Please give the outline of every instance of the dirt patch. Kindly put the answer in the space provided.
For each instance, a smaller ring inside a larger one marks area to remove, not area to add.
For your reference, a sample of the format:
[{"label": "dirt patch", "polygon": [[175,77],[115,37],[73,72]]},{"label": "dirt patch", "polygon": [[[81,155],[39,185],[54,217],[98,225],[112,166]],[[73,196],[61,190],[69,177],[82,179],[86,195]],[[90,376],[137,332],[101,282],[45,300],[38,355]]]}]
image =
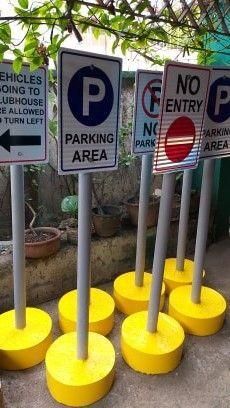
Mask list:
[{"label": "dirt patch", "polygon": [[31,243],[42,242],[47,241],[55,237],[56,235],[52,232],[43,231],[39,231],[31,230],[32,231],[27,231],[25,234],[25,243]]}]

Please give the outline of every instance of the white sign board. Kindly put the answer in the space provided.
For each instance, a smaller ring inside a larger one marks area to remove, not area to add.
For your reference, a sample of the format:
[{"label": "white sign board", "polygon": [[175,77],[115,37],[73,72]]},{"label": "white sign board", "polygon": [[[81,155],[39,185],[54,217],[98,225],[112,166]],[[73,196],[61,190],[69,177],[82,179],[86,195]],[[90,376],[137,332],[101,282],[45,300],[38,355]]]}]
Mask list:
[{"label": "white sign board", "polygon": [[157,135],[157,139],[154,157],[154,167],[153,171],[156,173],[164,173],[182,170],[196,167],[198,163],[200,148],[203,123],[209,85],[210,75],[210,69],[201,66],[169,62],[165,67],[163,79],[159,126],[159,131]]},{"label": "white sign board", "polygon": [[118,131],[121,78],[121,59],[113,57],[100,55],[67,49],[62,48],[59,52],[58,71],[58,80],[59,84],[58,93],[59,125],[59,163],[58,168],[59,174],[64,174],[80,172],[92,172],[110,170],[115,170],[118,166]]},{"label": "white sign board", "polygon": [[160,98],[162,79],[162,72],[152,71],[137,70],[136,74],[135,89],[135,106],[133,130],[132,149],[132,153],[138,155],[148,153],[153,153],[155,148],[156,133],[157,129],[160,102]]},{"label": "white sign board", "polygon": [[47,112],[48,106],[48,93],[47,70],[44,66],[31,73],[28,65],[24,64],[20,73],[18,74],[13,71],[12,65],[13,61],[3,61],[0,65],[0,165],[12,164],[16,163],[20,164],[45,163],[48,161],[48,136],[47,122],[48,116]]},{"label": "white sign board", "polygon": [[209,95],[206,113],[204,122],[203,137],[200,158],[208,159],[209,158],[217,158],[230,156],[230,68],[224,67],[226,68],[213,68],[211,72],[211,77]]}]

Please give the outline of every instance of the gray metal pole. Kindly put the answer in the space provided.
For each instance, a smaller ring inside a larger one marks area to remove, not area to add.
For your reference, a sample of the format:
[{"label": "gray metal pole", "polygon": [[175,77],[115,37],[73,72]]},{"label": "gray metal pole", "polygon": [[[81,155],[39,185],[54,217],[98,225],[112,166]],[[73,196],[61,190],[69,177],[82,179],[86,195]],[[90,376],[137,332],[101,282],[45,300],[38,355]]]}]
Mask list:
[{"label": "gray metal pole", "polygon": [[11,195],[12,217],[13,250],[13,268],[14,290],[15,327],[18,329],[23,329],[26,325],[26,285],[25,262],[25,213],[24,190],[24,170],[22,165],[10,165],[11,177]]},{"label": "gray metal pole", "polygon": [[152,333],[156,332],[160,305],[161,290],[162,286],[165,260],[167,250],[168,238],[169,234],[172,203],[174,193],[176,173],[168,173],[163,176],[162,192],[161,196],[159,214],[155,246],[153,265],[152,271],[154,279],[152,281],[150,297],[149,304],[148,315],[147,330]]},{"label": "gray metal pole", "polygon": [[183,182],[181,200],[180,216],[179,223],[178,239],[177,248],[177,253],[176,268],[179,272],[184,270],[184,263],[186,251],[186,245],[188,228],[189,216],[190,202],[191,194],[192,180],[193,170],[185,170],[183,176]]},{"label": "gray metal pole", "polygon": [[204,260],[207,240],[209,221],[211,201],[212,184],[214,175],[215,163],[214,159],[204,160],[204,162],[201,191],[199,211],[198,220],[196,240],[194,262],[194,267],[192,287],[191,298],[192,302],[197,304],[201,302],[200,301],[202,283]]},{"label": "gray metal pole", "polygon": [[149,202],[149,196],[152,177],[152,162],[153,154],[144,154],[142,157],[141,180],[140,188],[139,207],[138,219],[137,242],[136,257],[135,280],[135,285],[139,287],[143,286],[143,282],[145,265],[146,238],[147,224],[147,217]]},{"label": "gray metal pole", "polygon": [[91,220],[92,198],[92,181],[91,174],[87,173],[79,173],[79,194],[78,201],[79,199],[78,210],[78,254],[77,277],[77,289],[78,293],[77,312],[77,358],[83,360],[87,359],[88,355],[88,342],[89,320],[89,310],[90,288],[90,257],[91,235]]}]

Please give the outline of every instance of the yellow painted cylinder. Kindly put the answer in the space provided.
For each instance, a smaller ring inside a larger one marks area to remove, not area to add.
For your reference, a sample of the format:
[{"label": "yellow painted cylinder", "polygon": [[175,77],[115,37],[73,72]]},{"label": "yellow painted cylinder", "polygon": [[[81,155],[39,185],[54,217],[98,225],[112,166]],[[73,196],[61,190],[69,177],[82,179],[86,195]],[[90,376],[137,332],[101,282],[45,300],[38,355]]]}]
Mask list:
[{"label": "yellow painted cylinder", "polygon": [[[130,315],[134,313],[148,309],[149,298],[151,286],[152,274],[145,272],[144,275],[143,286],[139,287],[135,285],[135,272],[133,271],[121,275],[115,279],[114,283],[114,287],[113,294],[116,306],[119,311],[127,315]],[[160,303],[160,310],[162,310],[164,305],[165,297],[165,286],[163,282]]]},{"label": "yellow painted cylinder", "polygon": [[187,333],[199,336],[204,336],[211,335],[220,330],[223,325],[227,306],[224,297],[216,291],[208,287],[202,286],[201,293],[201,300],[199,304],[194,304],[191,300],[191,295],[192,285],[185,285],[177,288],[171,292],[169,299],[169,315],[178,320],[183,327],[186,333]]},{"label": "yellow painted cylinder", "polygon": [[184,331],[180,324],[174,319],[163,313],[159,313],[157,332],[153,333],[148,332],[146,328],[147,324],[147,311],[143,311],[131,315],[126,318],[122,324],[121,341],[121,345],[122,355],[127,364],[136,371],[148,374],[158,374],[167,373],[175,369],[179,364],[181,359],[184,341],[185,338]]},{"label": "yellow painted cylinder", "polygon": [[13,310],[3,313],[0,317],[0,368],[6,370],[22,370],[36,365],[45,359],[46,352],[52,341],[52,337],[51,333],[52,329],[52,321],[49,315],[45,312],[36,308],[26,308],[26,327],[23,329],[15,329],[15,311]]},{"label": "yellow painted cylinder", "polygon": [[[180,286],[188,285],[192,283],[194,264],[193,260],[185,259],[184,264],[184,270],[180,271],[176,269],[176,258],[169,258],[165,260],[164,277],[164,281],[166,289],[166,293],[169,294],[171,291]],[[205,271],[203,271],[203,278],[205,275]]]},{"label": "yellow painted cylinder", "polygon": [[[112,329],[114,325],[114,316],[115,304],[113,298],[106,292],[96,288],[91,288],[90,291],[89,321],[89,330],[103,335],[107,335]],[[66,294],[60,299],[58,304],[59,322],[60,328],[64,334],[76,330],[77,308],[77,290],[72,290]]]},{"label": "yellow painted cylinder", "polygon": [[73,407],[77,407],[89,405],[99,400],[108,393],[112,385],[114,378],[115,352],[112,344],[108,339],[97,333],[89,332],[89,351],[87,360],[78,360],[76,355],[77,351],[77,337],[75,331],[61,336],[48,349],[45,362],[46,366],[46,376],[48,388],[53,398],[60,403]]}]

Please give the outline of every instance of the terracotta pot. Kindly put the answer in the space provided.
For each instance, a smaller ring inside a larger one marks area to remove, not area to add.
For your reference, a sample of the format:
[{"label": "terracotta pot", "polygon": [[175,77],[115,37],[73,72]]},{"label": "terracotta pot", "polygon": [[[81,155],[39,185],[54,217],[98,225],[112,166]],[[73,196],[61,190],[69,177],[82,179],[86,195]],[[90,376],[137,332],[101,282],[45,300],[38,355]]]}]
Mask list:
[{"label": "terracotta pot", "polygon": [[[60,248],[60,240],[61,234],[60,230],[57,229],[52,227],[37,227],[39,228],[34,228],[35,232],[38,231],[50,232],[56,235],[54,236],[49,239],[45,241],[37,242],[25,243],[25,254],[26,258],[40,258],[47,257],[57,252]],[[25,232],[29,231],[31,230],[25,230],[27,231]]]},{"label": "terracotta pot", "polygon": [[98,208],[93,208],[92,211],[92,215],[93,223],[95,230],[96,234],[100,236],[101,237],[108,237],[112,236],[116,234],[120,228],[121,224],[121,210],[119,207],[110,205],[102,206],[102,211],[103,209],[104,214],[100,214]]},{"label": "terracotta pot", "polygon": [[[150,201],[149,203],[147,217],[147,228],[152,227],[157,225],[158,216],[159,210],[159,206],[160,200],[156,199],[158,200]],[[132,198],[125,203],[128,214],[132,225],[137,226],[138,222],[139,202],[135,201]]]}]

